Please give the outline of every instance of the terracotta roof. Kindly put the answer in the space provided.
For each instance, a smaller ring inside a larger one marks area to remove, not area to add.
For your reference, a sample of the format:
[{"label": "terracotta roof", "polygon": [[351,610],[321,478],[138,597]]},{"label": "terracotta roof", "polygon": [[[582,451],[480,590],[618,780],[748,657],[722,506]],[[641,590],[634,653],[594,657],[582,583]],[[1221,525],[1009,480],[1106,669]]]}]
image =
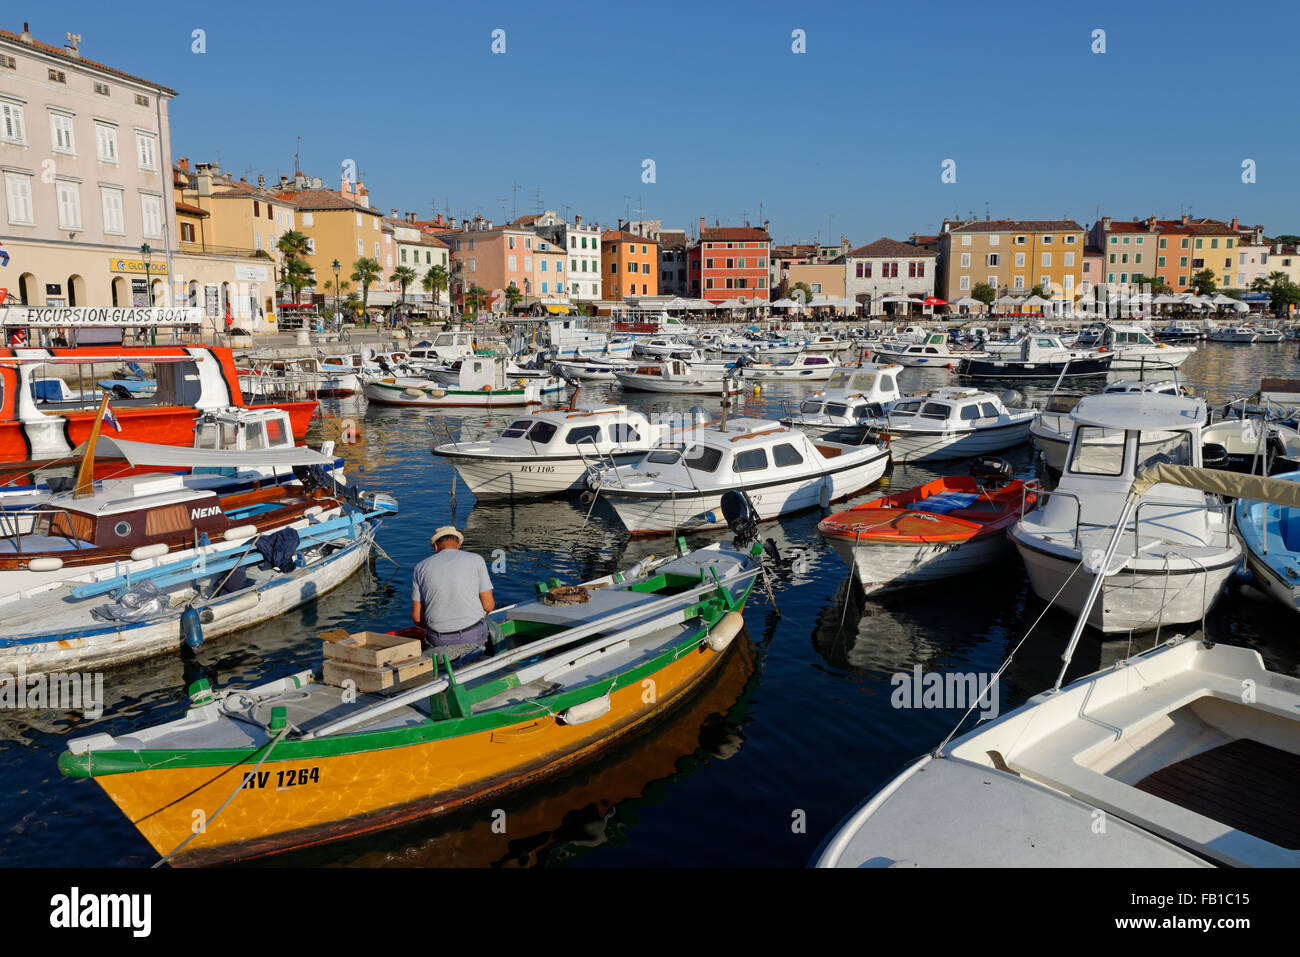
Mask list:
[{"label": "terracotta roof", "polygon": [[420,244],[443,248],[448,248],[448,244],[435,236],[422,231],[420,240]]},{"label": "terracotta roof", "polygon": [[601,233],[601,242],[612,242],[625,241],[638,243],[659,245],[657,241],[625,230],[609,230]]},{"label": "terracotta roof", "polygon": [[761,228],[747,227],[706,227],[701,234],[701,241],[750,241],[754,240],[770,242],[770,235]]},{"label": "terracotta roof", "polygon": [[530,226],[535,225],[538,220],[541,219],[543,214],[529,214],[510,221],[509,225],[520,226]]},{"label": "terracotta roof", "polygon": [[686,248],[689,244],[689,240],[685,231],[679,230],[661,230],[660,235],[659,246],[669,248]]},{"label": "terracotta roof", "polygon": [[270,191],[246,182],[224,181],[214,181],[213,186],[212,198],[217,199],[235,198],[259,200],[267,202],[278,203],[292,207],[298,206],[296,202],[271,193]]},{"label": "terracotta roof", "polygon": [[1082,231],[1082,226],[1072,219],[1052,221],[1028,220],[1024,221],[1012,220],[975,220],[963,224],[951,226],[950,232],[1041,232]]},{"label": "terracotta roof", "polygon": [[198,207],[182,202],[176,202],[175,207],[177,212],[202,218],[206,218],[210,216],[209,212]]},{"label": "terracotta roof", "polygon": [[105,65],[79,55],[72,55],[65,49],[34,40],[30,43],[23,42],[20,35],[0,28],[0,39],[9,40],[23,47],[39,50],[43,53],[54,56],[70,64],[81,64],[159,90],[170,96],[176,96],[175,91],[162,85]]},{"label": "terracotta roof", "polygon": [[816,246],[812,244],[787,244],[789,245],[773,246],[771,250],[771,258],[795,258],[806,257],[812,255],[816,252]]},{"label": "terracotta roof", "polygon": [[874,242],[852,250],[846,256],[856,258],[884,258],[928,256],[935,257],[936,253],[908,243],[901,242],[888,238],[882,238]]},{"label": "terracotta roof", "polygon": [[271,196],[275,199],[291,202],[300,209],[307,211],[346,210],[354,210],[374,215],[381,216],[378,210],[371,207],[366,207],[345,197],[336,191],[327,189],[306,189],[297,191],[289,190],[272,192]]},{"label": "terracotta roof", "polygon": [[940,237],[937,235],[914,235],[907,241],[911,244],[919,246],[932,245],[936,245],[939,241]]}]

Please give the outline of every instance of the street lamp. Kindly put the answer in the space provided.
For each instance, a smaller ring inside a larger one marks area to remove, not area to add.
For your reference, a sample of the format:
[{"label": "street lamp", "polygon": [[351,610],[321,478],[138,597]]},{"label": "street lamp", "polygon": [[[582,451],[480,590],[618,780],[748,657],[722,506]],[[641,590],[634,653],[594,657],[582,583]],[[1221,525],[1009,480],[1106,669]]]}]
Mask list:
[{"label": "street lamp", "polygon": [[[153,299],[150,275],[150,264],[151,247],[145,242],[141,247],[141,253],[144,260],[146,283],[146,306],[153,306]],[[151,346],[156,345],[156,327],[151,328]]]},{"label": "street lamp", "polygon": [[335,310],[335,322],[341,326],[341,315],[339,307],[340,277],[340,262],[335,258],[332,263],[332,270],[334,274],[335,284],[334,290]]}]

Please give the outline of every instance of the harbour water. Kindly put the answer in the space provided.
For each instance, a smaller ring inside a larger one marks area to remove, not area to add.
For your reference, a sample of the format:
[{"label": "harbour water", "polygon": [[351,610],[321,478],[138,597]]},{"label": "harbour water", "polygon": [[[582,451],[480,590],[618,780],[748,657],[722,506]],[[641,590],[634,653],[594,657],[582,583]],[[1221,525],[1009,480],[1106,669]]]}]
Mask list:
[{"label": "harbour water", "polygon": [[[849,584],[848,568],[815,535],[820,511],[762,525],[761,536],[775,540],[783,559],[771,578],[779,615],[760,589],[746,611],[748,633],[707,688],[641,736],[584,768],[481,807],[387,832],[268,859],[262,865],[803,866],[843,815],[915,757],[939,743],[962,714],[956,710],[894,707],[892,675],[922,671],[992,674],[1045,608],[1031,592],[1015,551],[988,573],[864,600]],[[587,580],[673,547],[669,537],[630,541],[608,505],[559,500],[478,505],[464,487],[452,498],[453,470],[429,452],[439,424],[465,436],[498,432],[514,413],[367,408],[360,398],[323,403],[328,417],[308,439],[333,435],[348,417],[359,426],[359,442],[341,447],[351,483],[396,495],[402,511],[379,532],[382,551],[369,569],[306,608],[253,630],[206,645],[199,655],[214,686],[247,684],[311,666],[320,659],[318,633],[329,628],[388,630],[409,623],[411,567],[428,554],[430,531],[454,522],[492,568],[498,606],[525,597],[539,579]],[[116,733],[178,717],[185,706],[181,659],[170,656],[106,673],[104,713],[97,721],[59,711],[0,711],[0,862],[12,866],[146,866],[157,856],[92,781],[63,778],[54,764],[68,737],[98,731]],[[1205,622],[1212,638],[1256,648],[1272,670],[1300,676],[1295,615],[1236,580]],[[1294,344],[1240,346],[1209,343],[1187,361],[1178,377],[1214,406],[1255,389],[1262,375],[1300,375]],[[998,705],[1004,712],[1051,685],[1073,620],[1048,609],[1000,683]],[[1104,641],[1090,633],[1076,655],[1074,675],[1151,645],[1152,635]],[[735,414],[776,416],[811,388],[781,384],[738,398]],[[717,407],[715,398],[633,394],[625,400],[646,413]],[[967,466],[958,462],[894,468],[888,487],[900,490]],[[949,382],[947,371],[907,369],[900,378],[905,391]],[[1006,455],[1021,476],[1035,472],[1028,445]],[[584,387],[582,402],[620,398],[616,386]],[[722,537],[711,532],[690,537],[691,545]]]}]

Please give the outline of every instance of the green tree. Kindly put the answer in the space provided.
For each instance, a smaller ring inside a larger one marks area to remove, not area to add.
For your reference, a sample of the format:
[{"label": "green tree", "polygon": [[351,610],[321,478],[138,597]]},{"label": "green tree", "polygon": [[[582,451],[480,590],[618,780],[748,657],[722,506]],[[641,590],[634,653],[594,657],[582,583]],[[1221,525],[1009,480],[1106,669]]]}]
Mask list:
[{"label": "green tree", "polygon": [[399,304],[404,305],[406,292],[407,287],[417,280],[417,275],[414,270],[407,266],[398,266],[390,276],[390,280],[399,284],[400,294]]},{"label": "green tree", "polygon": [[441,264],[435,264],[429,269],[421,280],[421,284],[425,291],[431,294],[434,306],[439,301],[442,291],[448,288],[450,276],[445,266]]},{"label": "green tree", "polygon": [[310,254],[310,242],[307,236],[298,230],[290,230],[281,235],[275,247],[284,255],[285,263],[280,284],[292,290],[295,305],[299,303],[301,290],[315,282],[314,271],[306,261],[306,257]]},{"label": "green tree", "polygon": [[1133,285],[1141,289],[1145,287],[1154,295],[1160,295],[1169,291],[1167,284],[1161,277],[1151,277],[1140,274],[1134,274],[1132,279]]},{"label": "green tree", "polygon": [[988,283],[981,282],[976,284],[970,293],[971,297],[979,301],[987,306],[991,305],[997,297],[996,289]]},{"label": "green tree", "polygon": [[1191,288],[1194,293],[1203,296],[1213,295],[1218,290],[1213,269],[1206,268],[1196,273],[1191,280]]},{"label": "green tree", "polygon": [[1274,314],[1280,316],[1287,315],[1289,307],[1300,303],[1300,286],[1286,277],[1269,289]]},{"label": "green tree", "polygon": [[788,297],[801,304],[807,306],[812,300],[814,295],[809,285],[805,282],[800,281],[793,284],[790,288]]},{"label": "green tree", "polygon": [[363,257],[356,260],[353,264],[354,268],[350,278],[361,285],[362,293],[362,311],[366,312],[368,308],[368,289],[374,282],[382,276],[382,270],[379,263],[375,259],[367,257]]},{"label": "green tree", "polygon": [[477,284],[471,284],[465,294],[465,305],[466,311],[477,313],[482,307],[486,300],[486,290]]},{"label": "green tree", "polygon": [[512,311],[523,298],[523,292],[512,282],[504,291],[508,307]]}]

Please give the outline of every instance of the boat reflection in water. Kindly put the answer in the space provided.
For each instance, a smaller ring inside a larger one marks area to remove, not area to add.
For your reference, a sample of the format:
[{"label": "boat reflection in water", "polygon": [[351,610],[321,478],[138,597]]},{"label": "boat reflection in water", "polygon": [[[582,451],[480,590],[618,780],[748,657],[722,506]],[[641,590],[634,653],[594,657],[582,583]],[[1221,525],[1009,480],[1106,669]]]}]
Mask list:
[{"label": "boat reflection in water", "polygon": [[249,862],[255,866],[411,866],[498,867],[553,866],[572,862],[598,846],[621,843],[637,822],[639,808],[699,769],[734,756],[742,746],[750,696],[758,683],[760,652],[744,628],[734,640],[720,669],[699,689],[626,742],[616,745],[599,759],[563,775],[502,796],[485,806],[360,838],[289,852],[264,861]]}]

